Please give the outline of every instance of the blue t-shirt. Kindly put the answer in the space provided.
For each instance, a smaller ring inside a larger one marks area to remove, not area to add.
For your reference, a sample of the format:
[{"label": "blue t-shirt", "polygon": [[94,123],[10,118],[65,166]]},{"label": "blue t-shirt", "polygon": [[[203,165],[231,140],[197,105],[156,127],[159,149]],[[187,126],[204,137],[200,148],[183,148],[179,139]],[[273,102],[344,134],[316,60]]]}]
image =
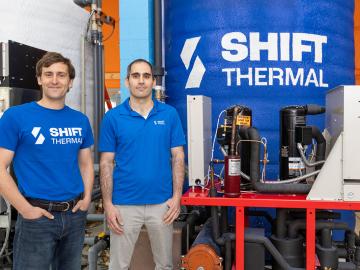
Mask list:
[{"label": "blue t-shirt", "polygon": [[87,148],[93,144],[93,137],[90,125],[87,117],[81,113],[66,106],[62,109],[58,110],[48,109],[41,106],[34,102],[8,108],[0,119],[0,147],[10,150],[14,152],[13,164],[20,192],[26,197],[50,200],[53,201],[62,201],[71,199],[83,192],[84,188],[82,179],[78,163],[78,154],[80,149]]},{"label": "blue t-shirt", "polygon": [[128,99],[124,103],[106,113],[101,125],[99,151],[104,152],[111,152],[115,153],[115,165],[113,175],[113,194],[112,199],[114,204],[128,205],[147,204],[156,204],[161,203],[172,197],[172,192],[171,148],[184,145],[185,139],[179,116],[174,108],[168,105],[154,101],[154,106],[146,119],[142,116],[130,108]]}]

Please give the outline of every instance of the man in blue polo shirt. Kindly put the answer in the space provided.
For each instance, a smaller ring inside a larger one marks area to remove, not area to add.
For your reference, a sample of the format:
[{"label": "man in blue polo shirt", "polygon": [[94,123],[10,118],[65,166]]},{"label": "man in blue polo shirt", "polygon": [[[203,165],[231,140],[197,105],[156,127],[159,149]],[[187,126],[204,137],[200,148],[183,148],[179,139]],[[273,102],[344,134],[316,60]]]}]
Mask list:
[{"label": "man in blue polo shirt", "polygon": [[151,64],[144,59],[137,59],[128,66],[126,84],[131,96],[119,106],[107,113],[102,122],[99,148],[102,153],[100,161],[100,178],[104,205],[107,222],[111,232],[110,245],[110,269],[123,270],[128,269],[136,241],[142,226],[145,225],[148,233],[157,270],[173,269],[172,260],[172,223],[179,216],[184,174],[184,156],[183,147],[185,140],[179,117],[175,108],[152,99],[152,89],[155,83]]},{"label": "man in blue polo shirt", "polygon": [[[93,143],[92,131],[87,117],[81,113],[72,109],[65,105],[65,97],[72,85],[75,74],[75,70],[69,59],[65,58],[59,53],[50,52],[45,54],[36,65],[36,77],[42,91],[42,99],[37,102],[33,102],[9,108],[0,119],[0,192],[19,212],[15,230],[13,270],[49,270],[51,265],[53,270],[79,270],[81,266],[81,253],[83,245],[86,214],[90,201],[94,175],[93,170],[92,154],[90,148]],[[7,170],[12,160],[18,186]]]}]

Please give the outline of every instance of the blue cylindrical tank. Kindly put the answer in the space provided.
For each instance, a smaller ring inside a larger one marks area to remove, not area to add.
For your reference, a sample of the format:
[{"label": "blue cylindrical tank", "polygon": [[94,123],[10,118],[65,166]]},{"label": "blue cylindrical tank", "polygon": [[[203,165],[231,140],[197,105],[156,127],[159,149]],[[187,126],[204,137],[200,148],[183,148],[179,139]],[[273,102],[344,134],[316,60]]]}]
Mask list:
[{"label": "blue cylindrical tank", "polygon": [[[193,0],[166,0],[165,5],[165,46],[166,90],[169,97],[167,101],[179,111],[184,127],[186,127],[186,95],[205,95],[212,98],[213,130],[215,130],[217,117],[222,110],[233,104],[243,104],[253,109],[253,124],[268,141],[270,163],[267,169],[267,179],[278,178],[279,130],[279,111],[282,107],[290,105],[304,105],[310,103],[325,105],[325,91],[341,84],[354,84],[354,54],[353,23],[354,1],[332,0],[272,0],[209,0],[205,1]],[[324,118],[318,116],[313,119],[309,117],[309,124],[324,128]],[[218,157],[223,158],[218,151]]]}]

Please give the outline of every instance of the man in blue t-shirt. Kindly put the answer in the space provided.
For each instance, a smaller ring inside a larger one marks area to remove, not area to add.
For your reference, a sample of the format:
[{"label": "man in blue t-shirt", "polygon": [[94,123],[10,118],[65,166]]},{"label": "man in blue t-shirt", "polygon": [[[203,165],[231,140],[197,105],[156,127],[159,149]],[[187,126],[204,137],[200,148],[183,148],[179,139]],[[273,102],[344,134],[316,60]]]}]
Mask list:
[{"label": "man in blue t-shirt", "polygon": [[100,162],[100,177],[104,208],[111,235],[110,240],[110,270],[128,270],[136,241],[142,226],[146,226],[152,249],[154,261],[158,270],[173,269],[172,260],[172,223],[179,216],[184,176],[184,156],[183,147],[185,140],[180,120],[176,110],[172,107],[152,99],[152,89],[155,83],[151,64],[144,59],[137,59],[128,66],[125,84],[129,89],[130,97],[119,106],[111,110],[105,115],[101,126],[99,150],[102,152]]},{"label": "man in blue t-shirt", "polygon": [[[90,125],[87,117],[81,113],[72,109],[65,105],[65,98],[66,94],[72,86],[75,75],[75,70],[69,59],[65,58],[60,53],[48,52],[38,62],[36,66],[36,77],[42,91],[42,100],[8,108],[0,120],[0,193],[16,208],[19,213],[15,229],[13,264],[13,270],[49,270],[50,266],[52,270],[77,270],[81,268],[81,253],[83,244],[87,210],[90,203],[94,175],[91,148],[93,141],[93,137]],[[8,167],[12,161],[18,185],[8,172]]]}]

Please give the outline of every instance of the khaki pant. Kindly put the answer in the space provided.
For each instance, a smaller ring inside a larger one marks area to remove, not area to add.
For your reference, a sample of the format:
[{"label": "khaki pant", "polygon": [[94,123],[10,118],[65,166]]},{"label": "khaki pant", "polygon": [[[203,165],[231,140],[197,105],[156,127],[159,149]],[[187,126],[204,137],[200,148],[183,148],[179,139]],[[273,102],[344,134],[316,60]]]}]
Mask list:
[{"label": "khaki pant", "polygon": [[166,203],[151,205],[118,205],[116,206],[122,217],[124,225],[124,233],[120,235],[110,232],[110,270],[128,270],[136,242],[138,238],[142,226],[145,225],[149,236],[154,261],[156,266],[154,270],[168,270],[173,269],[172,260],[173,262],[172,253],[173,225],[165,225],[163,222],[163,217],[167,210],[168,209]]}]

